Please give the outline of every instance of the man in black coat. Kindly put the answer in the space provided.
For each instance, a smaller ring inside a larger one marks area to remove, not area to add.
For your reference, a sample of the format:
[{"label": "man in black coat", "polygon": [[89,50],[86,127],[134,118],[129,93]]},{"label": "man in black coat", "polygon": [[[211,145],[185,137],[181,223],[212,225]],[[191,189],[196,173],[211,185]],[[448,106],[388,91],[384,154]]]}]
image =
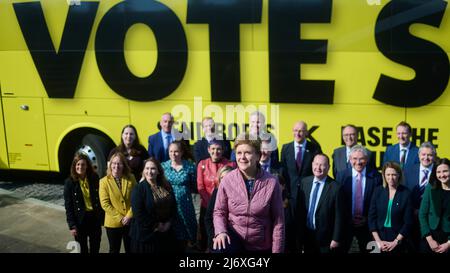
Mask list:
[{"label": "man in black coat", "polygon": [[216,134],[216,126],[214,120],[210,117],[205,117],[202,121],[202,128],[204,133],[204,137],[196,142],[194,145],[194,157],[196,164],[202,160],[211,157],[208,151],[208,147],[209,143],[213,140],[217,140],[221,142],[224,150],[223,155],[225,158],[230,159],[231,151],[231,146],[230,141],[226,139],[225,133],[221,134]]},{"label": "man in black coat", "polygon": [[303,121],[297,121],[293,127],[293,131],[294,141],[283,145],[281,155],[281,159],[282,175],[285,181],[286,193],[289,203],[289,209],[285,216],[286,226],[286,249],[290,252],[297,252],[294,242],[296,241],[294,229],[296,231],[293,215],[296,215],[296,202],[298,188],[303,177],[311,176],[313,174],[312,169],[312,162],[315,155],[321,153],[321,149],[319,145],[315,143],[306,140],[308,133],[307,124]]},{"label": "man in black coat", "polygon": [[299,187],[297,201],[296,218],[298,237],[298,245],[299,249],[303,249],[305,253],[319,253],[340,252],[344,238],[344,229],[345,219],[343,214],[344,198],[341,185],[328,176],[328,172],[330,167],[328,156],[321,154],[317,154],[314,158],[312,165],[313,175],[303,178]]}]

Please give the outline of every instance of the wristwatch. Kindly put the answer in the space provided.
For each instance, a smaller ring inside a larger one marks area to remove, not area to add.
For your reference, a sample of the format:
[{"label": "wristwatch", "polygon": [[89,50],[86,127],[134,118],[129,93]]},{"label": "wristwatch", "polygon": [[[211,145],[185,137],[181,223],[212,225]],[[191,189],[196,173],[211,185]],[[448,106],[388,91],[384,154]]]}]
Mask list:
[{"label": "wristwatch", "polygon": [[397,239],[393,240],[395,241],[397,245],[400,245],[402,241],[402,240]]}]

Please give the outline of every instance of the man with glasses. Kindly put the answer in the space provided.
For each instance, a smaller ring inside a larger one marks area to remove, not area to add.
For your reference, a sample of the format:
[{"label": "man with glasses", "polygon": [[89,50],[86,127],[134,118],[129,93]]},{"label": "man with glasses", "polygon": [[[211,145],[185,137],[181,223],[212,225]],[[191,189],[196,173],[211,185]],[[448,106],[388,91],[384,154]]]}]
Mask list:
[{"label": "man with glasses", "polygon": [[[335,149],[332,154],[333,166],[333,177],[337,178],[336,177],[338,173],[342,171],[347,169],[351,169],[350,156],[350,152],[351,148],[357,144],[358,136],[358,131],[355,125],[349,124],[343,127],[342,132],[342,138],[345,145]],[[368,163],[367,161],[368,166],[374,169],[376,168],[375,163],[374,154],[370,150],[366,149],[368,153]]]}]

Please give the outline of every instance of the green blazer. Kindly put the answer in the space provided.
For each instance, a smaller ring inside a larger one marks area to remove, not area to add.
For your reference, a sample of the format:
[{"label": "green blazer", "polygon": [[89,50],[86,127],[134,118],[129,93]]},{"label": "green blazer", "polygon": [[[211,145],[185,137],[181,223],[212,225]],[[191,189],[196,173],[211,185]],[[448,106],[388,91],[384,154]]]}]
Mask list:
[{"label": "green blazer", "polygon": [[[445,211],[442,211],[442,200],[443,190],[439,189],[433,189],[429,183],[425,189],[420,207],[419,216],[422,237],[426,237],[430,234],[430,230],[436,230],[442,220],[441,228],[444,232],[450,232],[450,209],[448,206]],[[441,183],[438,180],[437,183]],[[450,235],[448,239],[450,240]]]}]

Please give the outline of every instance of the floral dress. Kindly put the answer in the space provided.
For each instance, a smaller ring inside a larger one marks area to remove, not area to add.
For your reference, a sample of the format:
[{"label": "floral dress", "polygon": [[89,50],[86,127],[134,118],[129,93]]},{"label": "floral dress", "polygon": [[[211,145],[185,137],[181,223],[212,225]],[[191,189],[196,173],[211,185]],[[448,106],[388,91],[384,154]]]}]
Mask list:
[{"label": "floral dress", "polygon": [[167,161],[162,163],[166,178],[172,186],[176,200],[177,208],[177,217],[175,226],[175,230],[178,240],[189,240],[195,243],[197,235],[197,224],[195,210],[192,199],[190,188],[190,184],[194,181],[196,181],[195,163],[184,160],[182,162],[182,169],[176,171],[171,165],[171,160]]}]

